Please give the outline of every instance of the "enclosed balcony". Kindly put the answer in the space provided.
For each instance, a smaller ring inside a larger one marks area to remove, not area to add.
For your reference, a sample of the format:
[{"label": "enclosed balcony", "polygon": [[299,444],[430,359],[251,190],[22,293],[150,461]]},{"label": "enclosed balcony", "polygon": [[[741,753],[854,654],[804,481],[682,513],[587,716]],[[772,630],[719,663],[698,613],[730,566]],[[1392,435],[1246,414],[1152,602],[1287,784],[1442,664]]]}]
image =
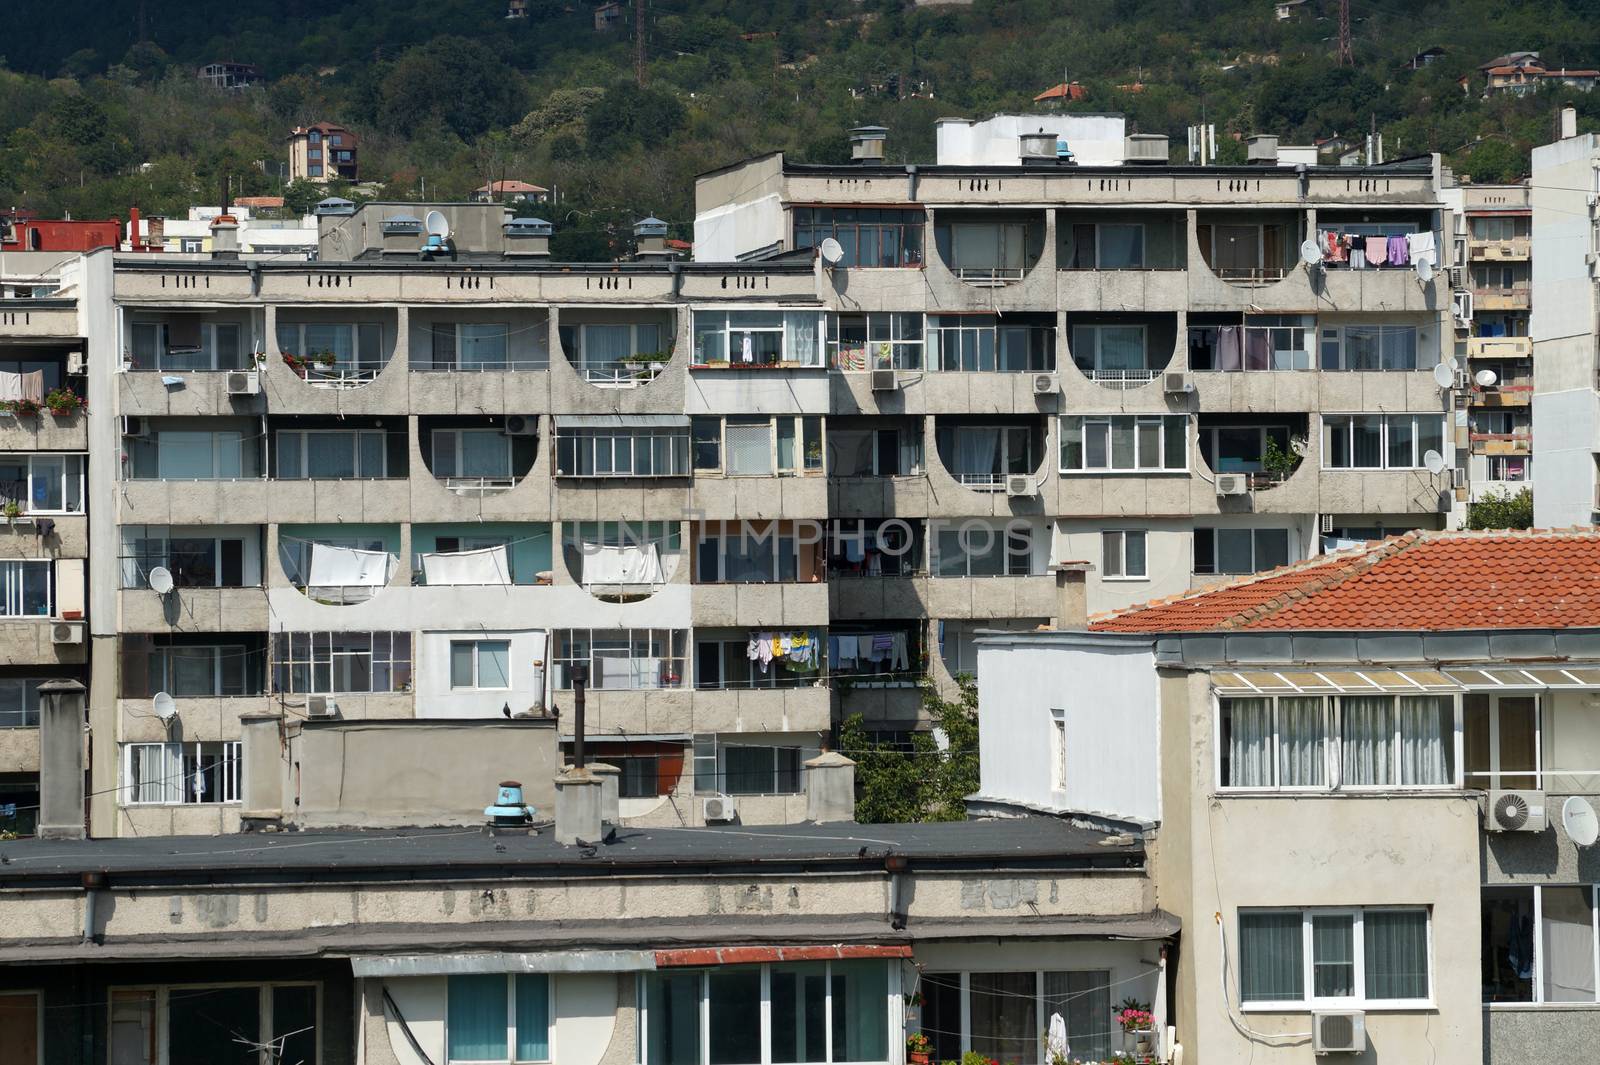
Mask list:
[{"label": "enclosed balcony", "polygon": [[1511,311],[1525,311],[1531,309],[1531,262],[1474,263],[1471,267],[1474,312]]},{"label": "enclosed balcony", "polygon": [[917,268],[922,266],[926,212],[921,206],[900,208],[878,207],[827,206],[805,207],[797,206],[792,209],[794,241],[792,246],[797,249],[817,248],[825,239],[837,239],[844,255],[838,266],[846,268]]},{"label": "enclosed balcony", "polygon": [[689,633],[682,629],[558,629],[553,632],[553,688],[558,691],[571,690],[574,667],[584,667],[588,673],[587,686],[598,694],[617,691],[648,691],[687,687]]},{"label": "enclosed balcony", "polygon": [[889,369],[919,371],[924,365],[924,316],[919,313],[880,312],[876,313],[828,313],[827,318],[828,363],[831,369],[848,372]]},{"label": "enclosed balcony", "polygon": [[923,466],[923,418],[911,416],[846,416],[829,418],[827,471],[830,478],[853,479],[909,477],[920,474]]},{"label": "enclosed balcony", "polygon": [[693,311],[693,351],[692,368],[699,370],[819,369],[823,367],[825,325],[823,313],[815,309],[751,309],[725,310],[706,308]]},{"label": "enclosed balcony", "polygon": [[[173,625],[208,630],[265,626],[267,622],[266,600],[259,591],[263,585],[264,529],[253,525],[184,526],[125,524],[119,526],[120,552],[118,561],[122,603],[122,624],[125,629],[159,631]],[[154,570],[165,569],[173,590],[161,595],[150,589]]]},{"label": "enclosed balcony", "polygon": [[1108,388],[1119,389],[1138,387],[1155,379],[1169,366],[1176,346],[1177,320],[1175,314],[1121,314],[1073,313],[1066,316],[1069,342],[1074,364],[1085,377]]},{"label": "enclosed balcony", "polygon": [[514,486],[529,473],[537,457],[538,441],[538,417],[530,415],[499,416],[425,416],[418,419],[419,447],[430,472],[440,484],[457,495],[471,496],[504,491]]},{"label": "enclosed balcony", "polygon": [[663,370],[673,354],[676,316],[670,311],[644,310],[606,310],[563,308],[560,312],[559,338],[564,354],[571,365],[585,381],[598,386],[612,388],[632,388],[650,382]]},{"label": "enclosed balcony", "polygon": [[1468,217],[1468,255],[1473,260],[1503,261],[1531,259],[1531,214],[1525,213],[1518,215],[1482,215]]},{"label": "enclosed balcony", "polygon": [[1084,272],[1180,270],[1186,266],[1187,232],[1185,214],[1179,211],[1096,211],[1063,209],[1057,213],[1059,269]]},{"label": "enclosed balcony", "polygon": [[826,676],[826,641],[823,628],[748,628],[696,627],[694,687],[699,690],[749,690],[816,687],[822,684]]},{"label": "enclosed balcony", "polygon": [[278,312],[275,338],[279,359],[312,386],[327,389],[363,387],[377,379],[389,363],[396,346],[397,314],[391,310],[337,310],[319,311],[284,308]]},{"label": "enclosed balcony", "polygon": [[177,373],[253,369],[259,344],[260,325],[250,311],[168,312],[138,310],[129,313],[127,324],[128,347],[124,353],[124,363],[129,371]]},{"label": "enclosed balcony", "polygon": [[126,415],[123,420],[123,458],[125,478],[132,480],[189,481],[230,481],[262,478],[266,450],[259,419],[249,418],[196,417],[146,418]]},{"label": "enclosed balcony", "polygon": [[1531,454],[1532,444],[1531,410],[1527,407],[1510,409],[1472,409],[1469,413],[1469,440],[1472,454],[1491,456],[1525,456]]},{"label": "enclosed balcony", "polygon": [[[119,641],[119,696],[126,700],[151,700],[161,691],[179,700],[204,700],[258,696],[266,692],[267,638],[263,632],[236,631],[226,632],[151,634],[124,634]],[[180,716],[185,707],[179,702]]]},{"label": "enclosed balcony", "polygon": [[491,313],[450,312],[418,307],[410,315],[409,369],[414,372],[437,373],[485,373],[547,370],[549,366],[549,314],[547,310],[497,310]]},{"label": "enclosed balcony", "polygon": [[1046,229],[1042,211],[977,211],[956,209],[938,211],[935,218],[935,243],[940,259],[953,275],[970,284],[982,287],[994,287],[1018,282],[1037,265],[1044,251]]},{"label": "enclosed balcony", "polygon": [[1267,284],[1281,279],[1299,262],[1297,249],[1304,237],[1304,216],[1299,211],[1201,211],[1198,216],[1197,238],[1202,258],[1212,273],[1222,280],[1242,285]]},{"label": "enclosed balcony", "polygon": [[1312,347],[1316,336],[1316,318],[1310,315],[1262,315],[1231,313],[1196,313],[1189,316],[1187,345],[1189,369],[1202,372],[1235,372],[1313,369]]},{"label": "enclosed balcony", "polygon": [[1014,313],[1010,314],[938,314],[928,316],[928,369],[950,372],[1052,372],[1055,368],[1056,323],[1054,313]]}]

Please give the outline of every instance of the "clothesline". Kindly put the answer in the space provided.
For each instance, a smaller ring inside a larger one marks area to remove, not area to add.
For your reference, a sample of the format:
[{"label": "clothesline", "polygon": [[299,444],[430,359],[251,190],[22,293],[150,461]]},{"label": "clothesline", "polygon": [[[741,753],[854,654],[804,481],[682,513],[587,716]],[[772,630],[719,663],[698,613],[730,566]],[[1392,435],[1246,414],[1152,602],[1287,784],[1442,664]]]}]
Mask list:
[{"label": "clothesline", "polygon": [[847,663],[852,665],[862,661],[878,664],[888,662],[890,671],[910,669],[906,633],[899,631],[852,634],[829,634],[828,641],[830,670],[839,668]]},{"label": "clothesline", "polygon": [[759,662],[763,675],[767,672],[770,663],[776,659],[786,660],[791,670],[808,671],[819,669],[819,642],[814,633],[808,630],[784,631],[761,630],[751,633],[747,647],[748,660]]},{"label": "clothesline", "polygon": [[1365,269],[1383,266],[1402,267],[1425,258],[1436,265],[1437,259],[1434,234],[1430,231],[1407,234],[1373,235],[1356,233],[1344,233],[1331,228],[1321,229],[1317,243],[1326,260],[1335,263],[1347,263],[1351,269]]}]

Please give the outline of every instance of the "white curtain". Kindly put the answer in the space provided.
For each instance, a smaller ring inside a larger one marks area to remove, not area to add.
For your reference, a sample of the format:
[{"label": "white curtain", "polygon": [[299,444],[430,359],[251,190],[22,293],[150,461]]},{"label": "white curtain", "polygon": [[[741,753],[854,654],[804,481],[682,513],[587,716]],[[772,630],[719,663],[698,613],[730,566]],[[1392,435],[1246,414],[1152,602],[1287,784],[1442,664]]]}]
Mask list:
[{"label": "white curtain", "polygon": [[1544,886],[1541,894],[1542,944],[1545,1002],[1593,1002],[1595,998],[1593,921],[1589,887],[1560,887]]},{"label": "white curtain", "polygon": [[959,428],[956,432],[955,470],[958,477],[988,477],[999,469],[1000,433],[999,428]]},{"label": "white curtain", "polygon": [[1285,697],[1278,700],[1279,783],[1285,787],[1301,787],[1324,786],[1326,782],[1325,739],[1323,699],[1316,697]]},{"label": "white curtain", "polygon": [[1342,783],[1357,785],[1390,785],[1394,783],[1393,760],[1393,698],[1389,696],[1345,696],[1340,699],[1342,718]]},{"label": "white curtain", "polygon": [[1442,696],[1406,696],[1399,699],[1400,749],[1401,783],[1407,785],[1447,785],[1453,782],[1453,718],[1452,701]]},{"label": "white curtain", "polygon": [[818,317],[814,312],[785,313],[786,337],[785,361],[811,366],[821,365],[821,354],[817,333]]},{"label": "white curtain", "polygon": [[753,425],[729,424],[726,428],[727,473],[737,475],[749,475],[770,476],[773,471],[773,452],[771,423],[765,422]]},{"label": "white curtain", "polygon": [[1263,698],[1226,700],[1223,708],[1228,725],[1227,747],[1228,771],[1226,785],[1236,787],[1270,787],[1273,783],[1271,743],[1272,737],[1271,700]]},{"label": "white curtain", "polygon": [[[1428,916],[1421,910],[1392,911],[1368,910],[1363,916],[1366,997],[1370,1000],[1420,1000],[1429,998],[1428,963]],[[1586,957],[1584,964],[1588,973],[1588,1000],[1593,1001],[1592,957]],[[1591,931],[1585,922],[1582,932],[1585,950],[1589,949]]]},{"label": "white curtain", "polygon": [[421,559],[425,582],[430,586],[465,585],[509,585],[510,581],[507,546],[502,545],[481,550],[445,553],[423,553]]}]

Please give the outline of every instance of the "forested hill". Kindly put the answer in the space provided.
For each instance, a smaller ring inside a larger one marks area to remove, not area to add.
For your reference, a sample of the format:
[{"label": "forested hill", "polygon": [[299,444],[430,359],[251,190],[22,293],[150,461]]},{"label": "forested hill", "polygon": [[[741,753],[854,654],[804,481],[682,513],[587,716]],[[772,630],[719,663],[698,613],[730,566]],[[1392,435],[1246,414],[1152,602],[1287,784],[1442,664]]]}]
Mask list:
[{"label": "forested hill", "polygon": [[[459,197],[491,177],[517,177],[559,190],[555,221],[571,242],[650,211],[686,229],[695,172],[776,147],[813,162],[843,158],[846,128],[867,123],[889,126],[891,160],[930,159],[935,117],[1031,108],[1034,95],[1068,77],[1086,90],[1073,109],[1125,112],[1135,130],[1174,134],[1202,119],[1216,124],[1227,160],[1244,152],[1227,134],[1269,130],[1294,143],[1337,134],[1358,137],[1376,121],[1390,157],[1435,150],[1481,182],[1524,173],[1529,148],[1548,139],[1554,105],[1571,96],[1584,129],[1600,128],[1600,95],[1556,89],[1525,98],[1482,99],[1479,65],[1512,50],[1539,50],[1551,66],[1600,67],[1600,0],[1351,0],[1355,67],[1335,65],[1338,0],[1305,0],[1281,20],[1274,0],[978,0],[970,5],[918,6],[887,0],[645,0],[646,86],[635,84],[631,6],[611,32],[595,31],[592,0],[528,0],[528,18],[506,19],[506,0],[231,0],[11,0],[0,66],[0,205],[85,217],[123,214],[131,205],[162,214],[216,199],[221,172],[232,173],[236,195],[277,193],[287,130],[310,120],[341,121],[361,135],[361,172],[394,198]],[[196,67],[220,59],[259,65],[264,84],[238,93],[210,89],[195,78]],[[1408,68],[1414,54],[1435,47],[1444,54],[1424,69]]]}]

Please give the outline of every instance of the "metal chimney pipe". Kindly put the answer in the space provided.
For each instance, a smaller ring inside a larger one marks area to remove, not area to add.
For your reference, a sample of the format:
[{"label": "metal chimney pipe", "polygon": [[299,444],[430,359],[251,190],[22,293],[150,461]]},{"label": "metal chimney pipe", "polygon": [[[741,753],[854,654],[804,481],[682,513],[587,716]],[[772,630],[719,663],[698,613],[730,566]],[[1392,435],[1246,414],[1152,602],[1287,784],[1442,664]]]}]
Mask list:
[{"label": "metal chimney pipe", "polygon": [[570,673],[573,691],[574,719],[573,769],[582,770],[585,766],[585,719],[586,687],[589,671],[587,666],[578,665],[571,668]]}]

